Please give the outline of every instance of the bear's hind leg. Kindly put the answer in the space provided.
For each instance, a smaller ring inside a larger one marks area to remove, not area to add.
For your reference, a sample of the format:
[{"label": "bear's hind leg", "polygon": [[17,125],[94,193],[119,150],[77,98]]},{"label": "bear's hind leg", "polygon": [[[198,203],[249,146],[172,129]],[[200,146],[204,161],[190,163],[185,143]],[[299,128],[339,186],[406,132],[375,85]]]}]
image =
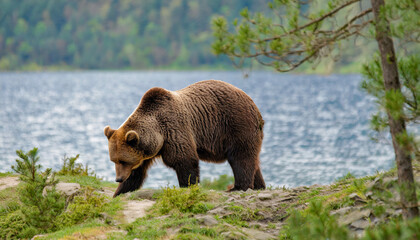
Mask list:
[{"label": "bear's hind leg", "polygon": [[253,189],[254,187],[254,177],[256,169],[255,170],[255,166],[256,160],[249,156],[244,157],[234,156],[230,156],[229,158],[228,156],[228,161],[232,169],[234,176],[234,187],[229,191],[234,191],[241,190],[246,191],[248,188]]},{"label": "bear's hind leg", "polygon": [[254,178],[254,190],[264,189],[266,188],[265,184],[260,168],[258,168],[255,173]]}]

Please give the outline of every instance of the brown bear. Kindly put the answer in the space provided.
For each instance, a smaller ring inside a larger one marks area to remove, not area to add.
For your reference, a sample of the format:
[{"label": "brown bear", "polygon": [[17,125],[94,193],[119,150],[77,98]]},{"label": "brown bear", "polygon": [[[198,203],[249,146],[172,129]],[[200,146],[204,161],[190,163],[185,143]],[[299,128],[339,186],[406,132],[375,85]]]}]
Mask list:
[{"label": "brown bear", "polygon": [[160,156],[164,164],[176,171],[180,188],[199,182],[199,159],[209,162],[221,163],[227,160],[233,171],[235,181],[232,190],[264,189],[265,185],[259,163],[259,158],[263,137],[263,128],[264,122],[257,107],[249,96],[237,87],[215,79],[198,82],[178,91],[171,91],[160,88],[152,88],[145,93],[138,106],[118,130],[113,130],[108,126],[103,130],[108,140],[110,160],[115,163],[116,173],[116,180],[119,184],[114,196],[140,188],[146,178],[148,169],[153,163],[155,158]]}]

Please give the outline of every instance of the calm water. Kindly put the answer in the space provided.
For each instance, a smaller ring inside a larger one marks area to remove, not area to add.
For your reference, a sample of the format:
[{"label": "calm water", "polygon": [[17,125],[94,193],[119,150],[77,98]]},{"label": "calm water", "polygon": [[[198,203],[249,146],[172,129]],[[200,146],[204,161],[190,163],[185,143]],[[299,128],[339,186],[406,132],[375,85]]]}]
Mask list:
[{"label": "calm water", "polygon": [[[112,181],[115,177],[114,166],[109,160],[106,137],[102,134],[104,126],[109,125],[113,128],[118,128],[137,106],[144,92],[150,88],[157,86],[172,90],[176,90],[198,81],[208,79],[220,79],[234,84],[250,95],[260,109],[265,120],[265,135],[261,157],[262,172],[267,184],[292,186],[329,183],[349,172],[359,176],[373,173],[377,170],[389,169],[393,163],[392,145],[375,143],[370,140],[369,117],[374,110],[373,100],[359,90],[360,75],[315,76],[311,75],[288,75],[264,72],[256,72],[244,80],[240,72],[59,72],[57,73],[0,73],[0,171],[10,171],[16,159],[15,150],[20,149],[27,151],[35,147],[39,147],[42,166],[58,169],[62,162],[63,155],[72,156],[80,153],[81,162],[86,163],[100,176]],[[159,162],[153,166],[145,183],[146,187],[177,185],[175,172]],[[228,164],[211,164],[200,162],[201,176],[213,178],[222,174],[233,174]]]}]

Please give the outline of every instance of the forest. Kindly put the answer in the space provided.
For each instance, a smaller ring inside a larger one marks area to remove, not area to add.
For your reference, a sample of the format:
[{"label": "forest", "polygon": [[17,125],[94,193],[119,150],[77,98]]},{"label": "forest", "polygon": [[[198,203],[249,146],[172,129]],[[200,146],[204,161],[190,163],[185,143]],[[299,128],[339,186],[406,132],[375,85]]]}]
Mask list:
[{"label": "forest", "polygon": [[[25,1],[3,0],[0,4],[0,70],[36,70],[47,69],[51,70],[90,69],[171,69],[180,70],[203,69],[234,69],[227,56],[215,56],[210,48],[213,40],[211,20],[218,16],[224,16],[230,23],[239,17],[242,9],[247,8],[251,11],[272,14],[267,7],[268,1],[260,0],[217,0],[211,1],[189,0],[154,0],[136,1],[132,0],[78,1],[52,0],[29,0]],[[342,56],[337,62],[331,61],[319,71],[357,72],[366,55],[370,57],[375,48],[375,44],[367,44],[360,38],[358,47],[343,48]],[[302,72],[313,67],[308,65],[298,69]],[[262,68],[255,64],[254,69]]]}]

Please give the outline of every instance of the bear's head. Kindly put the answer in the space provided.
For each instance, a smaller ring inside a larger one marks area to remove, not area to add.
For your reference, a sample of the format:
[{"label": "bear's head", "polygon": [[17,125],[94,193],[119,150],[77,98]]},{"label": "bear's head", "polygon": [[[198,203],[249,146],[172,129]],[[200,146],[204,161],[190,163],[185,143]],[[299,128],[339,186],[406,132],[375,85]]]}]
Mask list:
[{"label": "bear's head", "polygon": [[110,160],[115,163],[116,175],[116,182],[123,182],[130,176],[132,171],[140,166],[144,160],[153,158],[157,156],[163,144],[163,138],[161,134],[151,129],[149,131],[129,129],[122,127],[116,130],[112,129],[107,125],[104,130],[104,133],[108,140]]}]

